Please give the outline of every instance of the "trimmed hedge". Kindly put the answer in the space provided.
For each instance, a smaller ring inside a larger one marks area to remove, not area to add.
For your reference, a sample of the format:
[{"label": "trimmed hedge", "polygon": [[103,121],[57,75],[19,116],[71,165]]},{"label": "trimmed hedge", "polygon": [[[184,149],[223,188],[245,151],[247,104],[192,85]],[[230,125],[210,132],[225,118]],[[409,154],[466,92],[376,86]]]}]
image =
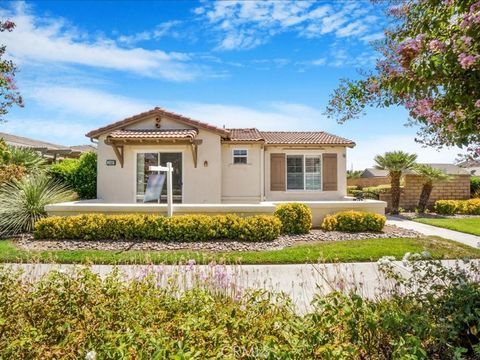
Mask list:
[{"label": "trimmed hedge", "polygon": [[272,241],[280,235],[282,226],[280,220],[273,216],[262,215],[243,218],[237,215],[218,215],[214,216],[202,215],[186,215],[170,217],[151,215],[141,215],[137,214],[125,215],[86,214],[82,215],[62,217],[55,216],[41,219],[36,223],[34,233],[35,239],[53,239],[98,240],[152,240],[189,242],[190,241],[204,241],[222,239],[252,241]]},{"label": "trimmed hedge", "polygon": [[463,200],[439,200],[435,202],[435,210],[438,214],[447,215],[459,214],[476,215],[480,215],[480,199],[474,198],[475,199]]},{"label": "trimmed hedge", "polygon": [[333,215],[329,215],[325,217],[322,223],[322,229],[328,231],[337,231],[354,232],[373,231],[378,232],[382,230],[386,221],[386,217],[375,213],[355,211],[345,211],[337,213]]},{"label": "trimmed hedge", "polygon": [[282,225],[282,233],[287,234],[305,234],[309,232],[312,226],[312,213],[310,208],[304,204],[298,203],[288,203],[277,206],[276,210],[274,214],[281,221]]}]

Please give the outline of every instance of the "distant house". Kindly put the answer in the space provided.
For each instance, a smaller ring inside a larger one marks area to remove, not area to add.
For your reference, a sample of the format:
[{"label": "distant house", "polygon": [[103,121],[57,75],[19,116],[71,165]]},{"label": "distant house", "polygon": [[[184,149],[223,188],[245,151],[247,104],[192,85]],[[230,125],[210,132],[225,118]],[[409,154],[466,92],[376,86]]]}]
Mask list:
[{"label": "distant house", "polygon": [[9,145],[19,147],[29,148],[36,151],[48,160],[53,161],[65,158],[78,158],[83,153],[91,151],[96,151],[96,147],[90,145],[66,146],[51,143],[43,141],[1,132],[0,133],[0,139],[2,139]]},{"label": "distant house", "polygon": [[363,178],[367,178],[384,177],[388,177],[388,171],[386,170],[382,170],[374,168],[366,168],[363,172],[360,177]]},{"label": "distant house", "polygon": [[467,171],[473,176],[480,176],[480,160],[473,160],[469,161],[465,161],[461,163],[458,164],[459,166],[463,168]]}]

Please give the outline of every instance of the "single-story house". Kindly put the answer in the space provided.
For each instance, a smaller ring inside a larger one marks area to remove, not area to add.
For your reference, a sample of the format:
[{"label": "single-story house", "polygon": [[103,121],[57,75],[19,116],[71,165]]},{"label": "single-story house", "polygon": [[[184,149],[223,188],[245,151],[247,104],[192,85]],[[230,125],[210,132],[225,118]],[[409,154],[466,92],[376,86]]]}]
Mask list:
[{"label": "single-story house", "polygon": [[356,146],[353,141],[321,131],[302,132],[261,131],[254,128],[226,129],[221,128],[158,108],[148,111],[91,131],[86,135],[98,142],[98,198],[109,203],[128,203],[143,202],[150,166],[173,163],[173,184],[174,202],[191,204],[246,203],[257,203],[261,201],[276,201],[329,200],[342,199],[346,194],[346,149]]},{"label": "single-story house", "polygon": [[386,202],[373,200],[357,201],[346,196],[346,150],[355,146],[353,141],[321,131],[262,131],[255,128],[228,129],[215,126],[174,113],[157,107],[151,110],[91,131],[85,135],[97,144],[97,199],[49,205],[45,208],[50,215],[70,215],[82,213],[144,213],[167,214],[167,193],[164,185],[158,204],[158,188],[154,200],[150,202],[148,182],[154,178],[151,166],[164,166],[168,163],[172,163],[173,214],[201,213],[205,214],[236,213],[241,215],[272,214],[278,203],[293,201],[303,202],[311,208],[314,226],[319,226],[325,215],[344,210],[368,211],[383,214],[386,206]]},{"label": "single-story house", "polygon": [[374,178],[378,177],[387,178],[389,174],[387,170],[384,170],[375,168],[371,167],[373,168],[366,168],[362,173],[360,176],[362,178]]},{"label": "single-story house", "polygon": [[463,168],[467,171],[473,176],[480,176],[480,160],[469,160],[459,163],[458,165]]},{"label": "single-story house", "polygon": [[67,158],[78,158],[83,153],[91,151],[96,151],[95,147],[91,145],[65,146],[29,138],[8,133],[0,132],[0,139],[4,140],[6,144],[17,147],[29,148],[39,153],[48,161],[54,162],[57,160]]}]

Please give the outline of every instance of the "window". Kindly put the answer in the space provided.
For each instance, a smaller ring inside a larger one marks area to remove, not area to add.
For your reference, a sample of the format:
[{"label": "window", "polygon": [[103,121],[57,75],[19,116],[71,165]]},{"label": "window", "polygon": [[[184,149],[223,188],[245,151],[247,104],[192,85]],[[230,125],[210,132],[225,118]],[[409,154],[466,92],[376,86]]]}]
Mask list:
[{"label": "window", "polygon": [[321,156],[317,155],[313,156],[309,155],[287,155],[287,190],[303,190],[316,191],[321,190]]},{"label": "window", "polygon": [[234,149],[233,152],[233,164],[247,164],[248,160],[248,151],[245,149]]}]

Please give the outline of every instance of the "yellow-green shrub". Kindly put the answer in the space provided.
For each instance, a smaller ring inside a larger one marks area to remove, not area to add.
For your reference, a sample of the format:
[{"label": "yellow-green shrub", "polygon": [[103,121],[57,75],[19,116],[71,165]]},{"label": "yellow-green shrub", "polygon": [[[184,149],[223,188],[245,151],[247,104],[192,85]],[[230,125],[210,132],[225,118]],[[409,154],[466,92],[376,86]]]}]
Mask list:
[{"label": "yellow-green shrub", "polygon": [[322,229],[329,231],[363,232],[364,231],[381,231],[385,225],[386,217],[375,213],[355,211],[345,211],[337,213],[333,215],[329,215],[325,217],[322,223]]},{"label": "yellow-green shrub", "polygon": [[461,214],[480,215],[480,199],[470,199],[468,200],[439,200],[435,202],[435,210],[438,214],[449,215],[455,214],[457,213]]},{"label": "yellow-green shrub", "polygon": [[169,217],[150,215],[141,215],[137,214],[125,215],[86,214],[82,215],[63,217],[52,217],[41,219],[36,223],[34,233],[35,239],[66,239],[89,240],[150,240],[173,241],[205,241],[217,239],[243,240],[250,241],[271,241],[278,237],[281,231],[281,221],[275,217],[262,215],[243,218],[233,214],[212,216],[202,215],[188,215]]},{"label": "yellow-green shrub", "polygon": [[280,220],[282,224],[282,233],[289,234],[304,234],[309,232],[312,226],[312,213],[310,208],[304,204],[298,203],[289,203],[278,205],[274,214]]}]

